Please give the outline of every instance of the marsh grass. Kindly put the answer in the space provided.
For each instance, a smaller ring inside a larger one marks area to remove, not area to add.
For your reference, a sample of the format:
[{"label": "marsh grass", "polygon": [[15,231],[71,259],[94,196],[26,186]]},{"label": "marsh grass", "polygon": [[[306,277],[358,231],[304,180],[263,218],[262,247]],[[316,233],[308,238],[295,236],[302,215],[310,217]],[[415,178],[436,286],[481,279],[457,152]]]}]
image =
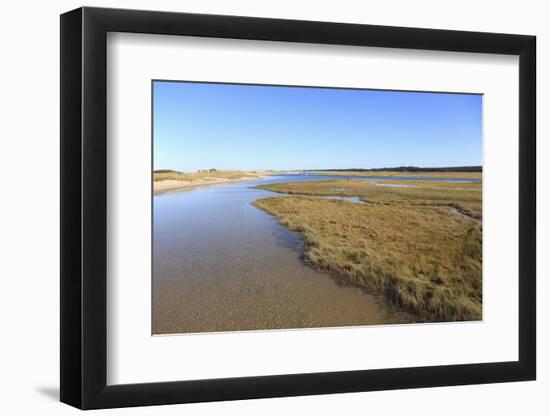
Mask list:
[{"label": "marsh grass", "polygon": [[420,321],[445,321],[478,320],[482,318],[481,239],[481,227],[474,222],[464,220],[453,214],[446,208],[399,205],[368,205],[351,203],[347,201],[331,200],[300,196],[262,198],[253,202],[255,206],[273,215],[285,226],[302,234],[305,244],[305,259],[316,268],[336,274],[354,284],[385,296],[390,303],[417,315]]},{"label": "marsh grass", "polygon": [[261,185],[258,188],[280,193],[298,195],[325,196],[358,197],[364,202],[375,204],[406,206],[445,206],[454,208],[463,214],[479,221],[482,217],[482,183],[459,183],[439,181],[383,181],[385,183],[409,185],[414,185],[414,187],[389,187],[375,185],[382,181],[368,180],[363,181],[357,180],[325,180],[323,181],[310,181]]},{"label": "marsh grass", "polygon": [[[291,197],[274,197],[258,200],[253,204],[277,217],[283,225],[302,233],[306,246],[305,258],[315,267],[335,273],[355,284],[384,295],[392,304],[416,314],[423,321],[477,320],[481,318],[482,295],[481,290],[482,234],[480,221],[482,217],[482,184],[439,181],[373,180],[359,180],[341,180],[311,181],[262,185],[258,188],[291,195]],[[357,197],[368,204],[355,204],[345,201],[318,199],[313,196]],[[415,187],[385,187],[376,184],[413,185]],[[450,208],[475,221],[457,216]]]}]

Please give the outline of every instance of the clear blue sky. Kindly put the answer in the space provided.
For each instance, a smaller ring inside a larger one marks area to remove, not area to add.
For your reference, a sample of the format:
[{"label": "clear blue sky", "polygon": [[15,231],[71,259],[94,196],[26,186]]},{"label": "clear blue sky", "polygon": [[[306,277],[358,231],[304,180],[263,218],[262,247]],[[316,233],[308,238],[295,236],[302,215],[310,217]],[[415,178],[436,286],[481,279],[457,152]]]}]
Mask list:
[{"label": "clear blue sky", "polygon": [[251,170],[256,169],[294,169],[371,168],[410,165],[427,167],[473,165],[482,165],[482,96],[478,95],[380,91],[366,90],[279,87],[154,81],[154,169],[174,169],[187,172],[206,168]]}]

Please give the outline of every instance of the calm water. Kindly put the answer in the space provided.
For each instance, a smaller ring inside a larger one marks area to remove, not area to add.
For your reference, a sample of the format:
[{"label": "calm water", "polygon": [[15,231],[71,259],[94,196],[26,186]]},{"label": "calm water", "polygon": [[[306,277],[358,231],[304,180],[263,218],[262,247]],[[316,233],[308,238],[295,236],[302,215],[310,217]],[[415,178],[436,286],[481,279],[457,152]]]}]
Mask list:
[{"label": "calm water", "polygon": [[[303,245],[299,235],[284,228],[271,216],[250,204],[252,200],[276,194],[268,191],[251,189],[253,185],[279,182],[336,179],[343,177],[290,174],[246,182],[202,187],[191,190],[154,196],[153,271],[153,333],[183,333],[192,332],[323,327],[392,323],[411,320],[406,315],[388,309],[382,299],[372,296],[357,288],[346,286],[330,275],[316,271],[302,262]],[[361,177],[365,179],[381,179],[377,177]]]}]

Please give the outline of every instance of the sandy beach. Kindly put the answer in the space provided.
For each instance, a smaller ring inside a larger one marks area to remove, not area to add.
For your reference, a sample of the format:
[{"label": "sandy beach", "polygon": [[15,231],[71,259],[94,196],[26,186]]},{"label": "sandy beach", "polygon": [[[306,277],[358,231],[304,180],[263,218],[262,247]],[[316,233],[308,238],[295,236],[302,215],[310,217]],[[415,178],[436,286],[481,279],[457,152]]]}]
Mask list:
[{"label": "sandy beach", "polygon": [[201,186],[246,181],[261,178],[260,176],[251,176],[249,177],[242,177],[238,179],[210,178],[196,181],[182,180],[174,180],[154,181],[154,187],[153,185],[155,195],[178,190],[189,189]]},{"label": "sandy beach", "polygon": [[268,173],[264,172],[234,171],[199,172],[197,173],[182,173],[173,171],[171,172],[154,172],[153,191],[155,195],[173,191],[189,189],[201,186],[248,181],[265,177]]}]

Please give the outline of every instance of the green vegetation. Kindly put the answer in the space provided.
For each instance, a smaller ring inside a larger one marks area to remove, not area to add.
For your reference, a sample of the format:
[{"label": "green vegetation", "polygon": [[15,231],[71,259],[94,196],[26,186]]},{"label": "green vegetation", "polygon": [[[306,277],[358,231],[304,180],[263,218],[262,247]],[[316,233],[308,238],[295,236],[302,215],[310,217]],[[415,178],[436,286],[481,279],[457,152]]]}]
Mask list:
[{"label": "green vegetation", "polygon": [[180,172],[176,170],[166,169],[162,169],[160,170],[153,170],[154,174],[181,174]]},{"label": "green vegetation", "polygon": [[[387,187],[377,186],[374,182],[351,180],[313,181],[264,185],[258,188],[294,195],[259,199],[253,202],[255,206],[275,216],[283,225],[302,234],[305,244],[305,259],[315,268],[333,273],[353,284],[385,296],[391,304],[415,314],[423,321],[479,320],[482,316],[482,241],[481,218],[481,184],[463,186],[448,182],[415,182],[415,188]],[[313,196],[359,197],[366,205],[342,200],[319,198]],[[458,210],[463,216],[453,211]]]}]

